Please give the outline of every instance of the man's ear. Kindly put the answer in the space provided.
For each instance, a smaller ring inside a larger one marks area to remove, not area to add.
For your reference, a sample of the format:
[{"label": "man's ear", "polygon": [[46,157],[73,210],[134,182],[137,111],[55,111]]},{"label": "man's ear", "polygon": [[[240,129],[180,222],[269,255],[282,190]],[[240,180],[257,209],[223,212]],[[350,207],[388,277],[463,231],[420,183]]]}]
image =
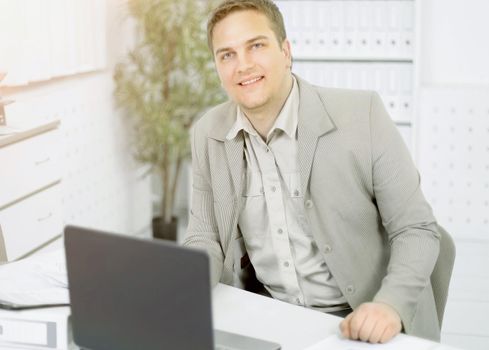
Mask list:
[{"label": "man's ear", "polygon": [[284,40],[282,44],[282,51],[283,51],[285,56],[288,60],[288,68],[291,68],[292,64],[291,47],[290,43],[288,39],[284,39]]}]

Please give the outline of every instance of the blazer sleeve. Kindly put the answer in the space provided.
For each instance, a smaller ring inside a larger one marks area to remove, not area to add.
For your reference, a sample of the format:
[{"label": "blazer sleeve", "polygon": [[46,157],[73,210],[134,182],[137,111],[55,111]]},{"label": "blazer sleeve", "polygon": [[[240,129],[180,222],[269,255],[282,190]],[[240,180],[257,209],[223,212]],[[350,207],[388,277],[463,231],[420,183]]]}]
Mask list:
[{"label": "blazer sleeve", "polygon": [[395,308],[399,313],[406,331],[410,329],[422,291],[429,286],[430,276],[434,268],[439,252],[439,241],[440,235],[431,208],[425,199],[420,187],[420,177],[405,144],[396,127],[388,115],[378,94],[374,92],[371,99],[370,123],[372,158],[372,174],[374,194],[383,225],[386,230],[391,250],[386,275],[383,279],[379,290],[374,297],[374,301],[387,303]]},{"label": "blazer sleeve", "polygon": [[205,250],[208,254],[210,258],[210,263],[211,285],[214,286],[219,282],[222,273],[224,256],[221,246],[215,217],[213,195],[210,183],[210,174],[209,169],[208,159],[206,142],[206,138],[202,131],[198,129],[198,123],[192,130],[191,142],[192,156],[192,198],[191,209],[189,215],[189,225],[182,245]]}]

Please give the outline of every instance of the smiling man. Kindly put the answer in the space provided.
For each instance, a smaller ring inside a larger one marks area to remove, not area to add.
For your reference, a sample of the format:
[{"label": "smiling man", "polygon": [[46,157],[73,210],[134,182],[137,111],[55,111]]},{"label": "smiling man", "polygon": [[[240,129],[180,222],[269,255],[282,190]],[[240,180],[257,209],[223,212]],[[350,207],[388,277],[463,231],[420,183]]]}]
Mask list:
[{"label": "smiling man", "polygon": [[214,54],[217,70],[223,86],[231,99],[238,104],[242,112],[251,122],[256,131],[263,137],[270,131],[292,88],[293,78],[290,70],[291,66],[290,43],[285,40],[280,41],[270,27],[268,19],[265,15],[259,15],[254,11],[238,11],[231,13],[216,23],[211,33],[211,45],[214,49]]},{"label": "smiling man", "polygon": [[439,252],[439,228],[421,191],[419,177],[404,143],[386,112],[378,95],[372,92],[322,88],[311,85],[291,72],[292,61],[290,44],[286,37],[282,16],[276,6],[269,0],[229,0],[222,3],[215,9],[208,23],[208,42],[214,56],[217,72],[230,101],[213,108],[196,123],[192,137],[193,199],[189,225],[184,245],[206,249],[211,258],[212,281],[256,289],[256,281],[272,297],[294,304],[345,317],[340,327],[344,336],[374,343],[387,341],[403,330],[407,333],[438,340],[440,330],[430,278]]}]

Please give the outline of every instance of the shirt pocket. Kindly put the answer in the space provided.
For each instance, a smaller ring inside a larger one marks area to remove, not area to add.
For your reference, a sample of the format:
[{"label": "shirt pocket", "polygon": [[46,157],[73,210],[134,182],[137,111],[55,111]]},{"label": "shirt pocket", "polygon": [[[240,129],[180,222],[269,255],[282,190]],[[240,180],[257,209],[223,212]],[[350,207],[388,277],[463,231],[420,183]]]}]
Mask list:
[{"label": "shirt pocket", "polygon": [[246,178],[245,182],[245,186],[243,186],[243,190],[242,195],[244,197],[263,197],[264,195],[264,191],[261,173],[257,172],[248,172]]},{"label": "shirt pocket", "polygon": [[256,238],[261,237],[267,233],[266,230],[268,223],[268,216],[261,173],[257,172],[248,172],[246,178],[242,194],[242,207],[239,219],[239,225],[246,242],[250,244],[256,243]]}]

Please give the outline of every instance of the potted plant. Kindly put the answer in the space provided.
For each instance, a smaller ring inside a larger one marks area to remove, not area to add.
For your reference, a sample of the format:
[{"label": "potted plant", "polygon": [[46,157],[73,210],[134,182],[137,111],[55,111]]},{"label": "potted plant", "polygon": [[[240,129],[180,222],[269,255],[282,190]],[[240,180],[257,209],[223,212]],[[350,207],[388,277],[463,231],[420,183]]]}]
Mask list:
[{"label": "potted plant", "polygon": [[[207,46],[205,23],[211,5],[209,1],[193,0],[128,0],[129,13],[135,20],[138,37],[137,43],[124,60],[116,65],[114,75],[116,101],[125,111],[130,126],[134,132],[134,156],[140,162],[150,164],[160,177],[162,185],[161,212],[153,220],[153,236],[176,240],[176,227],[174,216],[175,197],[179,178],[185,159],[190,155],[189,138],[189,129],[196,118],[207,108],[223,100],[224,96],[217,76],[215,72],[211,53]],[[173,225],[175,232],[171,238],[164,235],[170,231],[165,225]]]}]

